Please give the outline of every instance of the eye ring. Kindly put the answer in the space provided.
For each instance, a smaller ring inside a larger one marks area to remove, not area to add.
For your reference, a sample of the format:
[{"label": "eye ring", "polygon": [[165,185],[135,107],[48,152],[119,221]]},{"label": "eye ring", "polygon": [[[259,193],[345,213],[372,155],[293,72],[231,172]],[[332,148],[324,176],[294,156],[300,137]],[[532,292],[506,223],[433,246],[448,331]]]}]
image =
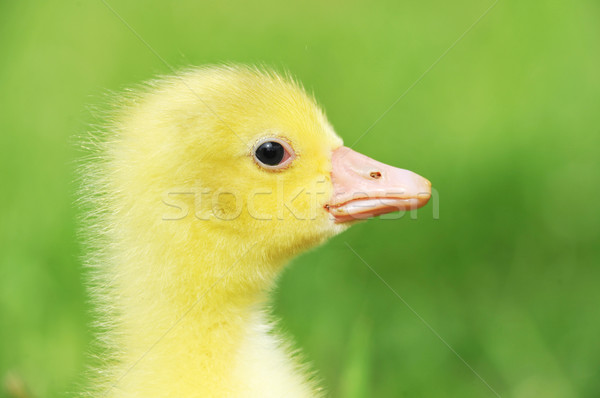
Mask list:
[{"label": "eye ring", "polygon": [[296,154],[290,144],[285,140],[279,137],[267,137],[258,141],[255,145],[252,151],[252,155],[256,164],[265,169],[274,171],[286,169],[296,157]]}]

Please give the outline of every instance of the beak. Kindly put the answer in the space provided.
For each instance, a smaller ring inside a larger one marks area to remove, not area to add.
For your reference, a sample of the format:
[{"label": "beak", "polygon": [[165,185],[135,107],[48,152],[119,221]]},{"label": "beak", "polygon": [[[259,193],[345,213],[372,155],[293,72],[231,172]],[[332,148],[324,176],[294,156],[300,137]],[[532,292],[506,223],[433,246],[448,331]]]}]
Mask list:
[{"label": "beak", "polygon": [[397,168],[378,162],[347,147],[343,146],[333,151],[331,178],[333,186],[333,194],[329,202],[325,207],[338,223],[361,219],[365,219],[396,211],[416,209],[425,205],[431,197],[431,183],[426,179],[410,171]]}]

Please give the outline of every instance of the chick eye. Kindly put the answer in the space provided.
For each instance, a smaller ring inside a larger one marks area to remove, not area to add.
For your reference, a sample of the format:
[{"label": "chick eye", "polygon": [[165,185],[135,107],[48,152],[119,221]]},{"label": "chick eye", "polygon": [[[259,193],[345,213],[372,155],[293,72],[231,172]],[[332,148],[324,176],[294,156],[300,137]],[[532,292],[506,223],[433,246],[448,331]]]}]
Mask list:
[{"label": "chick eye", "polygon": [[256,156],[259,161],[267,165],[274,166],[278,164],[282,161],[285,154],[285,150],[279,142],[266,142],[260,145],[256,150]]},{"label": "chick eye", "polygon": [[289,144],[281,140],[275,139],[268,139],[258,143],[254,151],[254,158],[259,165],[267,169],[281,169],[287,166],[293,158],[293,151],[289,145]]}]

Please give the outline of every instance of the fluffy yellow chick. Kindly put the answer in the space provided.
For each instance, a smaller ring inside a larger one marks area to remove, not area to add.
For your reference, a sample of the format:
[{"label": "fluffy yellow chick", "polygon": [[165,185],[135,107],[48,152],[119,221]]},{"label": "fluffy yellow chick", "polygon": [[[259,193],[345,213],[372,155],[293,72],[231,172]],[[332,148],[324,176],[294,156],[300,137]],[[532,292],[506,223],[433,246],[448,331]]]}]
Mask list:
[{"label": "fluffy yellow chick", "polygon": [[273,73],[245,66],[196,68],[155,82],[120,102],[105,137],[95,141],[96,159],[85,172],[85,196],[95,210],[90,213],[94,296],[102,313],[103,341],[107,349],[96,375],[96,388],[90,395],[98,397],[289,397],[320,397],[320,389],[310,382],[273,333],[264,313],[268,294],[284,264],[294,256],[344,230],[354,220],[425,204],[430,196],[430,183],[413,173],[387,166],[346,148],[316,104],[297,83]]}]

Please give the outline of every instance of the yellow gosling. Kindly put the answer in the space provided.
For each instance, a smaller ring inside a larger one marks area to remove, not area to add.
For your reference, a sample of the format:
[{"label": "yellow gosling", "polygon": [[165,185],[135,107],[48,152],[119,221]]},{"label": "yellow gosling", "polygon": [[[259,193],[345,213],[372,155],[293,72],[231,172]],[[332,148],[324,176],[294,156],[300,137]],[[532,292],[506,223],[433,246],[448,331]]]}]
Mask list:
[{"label": "yellow gosling", "polygon": [[280,339],[273,335],[265,312],[267,297],[284,265],[293,257],[347,228],[355,220],[424,205],[430,196],[430,183],[413,173],[384,165],[345,147],[322,112],[298,84],[275,73],[242,66],[196,68],[152,83],[142,90],[121,100],[104,137],[91,140],[96,149],[95,159],[84,171],[84,197],[94,208],[89,218],[94,297],[102,314],[100,323],[104,330],[100,337],[106,348],[102,364],[95,372],[95,388],[89,395],[97,397],[188,397],[317,397],[323,394],[291,357]]}]

